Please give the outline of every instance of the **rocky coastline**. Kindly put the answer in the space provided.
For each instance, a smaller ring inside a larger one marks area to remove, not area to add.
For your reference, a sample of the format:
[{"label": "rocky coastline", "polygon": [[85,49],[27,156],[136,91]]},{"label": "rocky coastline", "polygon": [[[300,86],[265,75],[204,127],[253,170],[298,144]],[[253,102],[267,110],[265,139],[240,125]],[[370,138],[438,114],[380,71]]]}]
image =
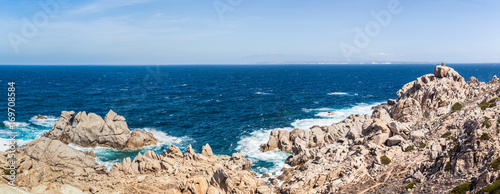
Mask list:
[{"label": "rocky coastline", "polygon": [[315,126],[308,130],[295,129],[291,132],[280,130],[273,131],[267,143],[261,146],[262,151],[277,149],[293,153],[286,161],[292,168],[283,170],[284,174],[278,178],[284,182],[278,190],[281,193],[489,193],[500,192],[499,170],[500,160],[500,145],[498,141],[500,130],[500,107],[496,105],[500,100],[500,80],[495,76],[487,83],[480,82],[472,76],[466,83],[462,76],[453,69],[442,64],[434,69],[434,74],[427,74],[407,84],[397,92],[398,98],[374,107],[373,115],[351,115],[342,122],[328,126]]},{"label": "rocky coastline", "polygon": [[[272,130],[267,143],[255,148],[265,152],[277,149],[292,154],[284,161],[292,168],[284,168],[276,174],[280,184],[273,178],[267,183],[251,171],[252,161],[242,153],[235,153],[230,156],[213,154],[210,145],[203,146],[200,153],[195,153],[190,145],[184,152],[172,145],[160,155],[150,150],[133,158],[126,158],[120,163],[116,163],[109,169],[97,163],[93,152],[82,152],[68,145],[73,144],[82,147],[109,147],[117,149],[135,149],[157,144],[158,140],[151,133],[140,130],[129,131],[125,118],[111,111],[103,118],[93,113],[64,111],[52,129],[44,135],[17,149],[17,170],[16,187],[9,187],[5,178],[0,180],[0,191],[11,193],[248,193],[487,193],[500,192],[500,145],[499,141],[500,127],[500,80],[495,76],[487,84],[472,77],[467,81],[455,70],[443,64],[435,67],[433,74],[427,74],[405,85],[397,92],[398,98],[375,106],[371,115],[351,115],[341,122],[328,126],[314,126],[307,130]],[[0,161],[6,163],[8,153],[0,152]]]}]

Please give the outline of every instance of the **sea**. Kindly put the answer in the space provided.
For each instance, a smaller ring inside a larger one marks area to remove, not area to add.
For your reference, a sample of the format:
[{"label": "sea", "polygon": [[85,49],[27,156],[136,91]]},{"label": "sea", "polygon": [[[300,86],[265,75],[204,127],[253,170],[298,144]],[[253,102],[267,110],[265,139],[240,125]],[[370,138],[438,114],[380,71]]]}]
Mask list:
[{"label": "sea", "polygon": [[[290,130],[297,128],[306,130],[315,125],[329,125],[340,121],[352,114],[371,114],[371,107],[397,97],[396,93],[405,84],[412,81],[425,74],[432,74],[436,64],[338,65],[295,65],[288,65],[121,65],[0,65],[0,88],[5,94],[0,100],[4,112],[0,126],[0,150],[5,151],[8,147],[8,82],[15,82],[15,116],[18,135],[15,139],[20,147],[50,130],[59,118],[61,111],[83,111],[95,113],[103,117],[110,109],[124,116],[130,129],[143,129],[152,133],[159,139],[160,144],[134,150],[118,150],[104,147],[86,148],[70,145],[76,149],[96,152],[98,162],[110,168],[114,162],[120,162],[126,157],[135,157],[138,152],[153,150],[159,153],[173,144],[184,150],[190,143],[197,153],[201,152],[201,147],[208,143],[216,155],[230,155],[236,152],[245,153],[253,162],[252,169],[259,174],[277,172],[282,168],[288,166],[283,162],[290,154],[276,150],[264,153],[259,150],[259,146],[267,142],[271,130],[276,129]],[[471,75],[487,83],[495,75],[500,75],[500,64],[449,64],[468,80]],[[35,119],[39,114],[47,116],[45,120]]]}]

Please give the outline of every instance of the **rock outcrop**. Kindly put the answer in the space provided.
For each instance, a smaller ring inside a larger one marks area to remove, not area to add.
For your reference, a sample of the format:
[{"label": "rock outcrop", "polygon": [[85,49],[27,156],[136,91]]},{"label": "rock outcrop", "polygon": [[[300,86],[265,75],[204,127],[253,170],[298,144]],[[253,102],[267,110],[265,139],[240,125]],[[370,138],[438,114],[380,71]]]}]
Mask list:
[{"label": "rock outcrop", "polygon": [[38,115],[37,115],[36,119],[49,119],[47,117],[40,114]]},{"label": "rock outcrop", "polygon": [[470,193],[500,192],[500,171],[500,145],[499,141],[500,117],[500,107],[496,105],[500,100],[500,81],[496,76],[488,83],[480,82],[472,76],[467,83],[462,76],[453,69],[444,65],[435,67],[434,74],[425,75],[407,84],[397,92],[398,98],[374,107],[373,115],[351,115],[342,122],[328,126],[315,126],[309,130],[273,131],[267,143],[261,146],[262,151],[277,149],[293,153],[285,162],[293,167],[282,170],[283,174],[277,177],[284,182],[279,189],[279,193],[445,193],[465,187]]},{"label": "rock outcrop", "polygon": [[[134,159],[126,158],[120,163],[115,163],[108,173],[105,166],[96,163],[91,153],[85,153],[77,150],[58,140],[41,137],[20,148],[16,154],[16,169],[17,173],[15,184],[20,188],[11,188],[6,185],[6,179],[0,179],[0,192],[8,192],[21,193],[25,192],[36,193],[149,193],[265,193],[275,193],[275,189],[266,185],[265,181],[258,179],[255,172],[249,171],[252,163],[249,159],[245,158],[245,154],[235,153],[232,157],[226,156],[216,156],[205,151],[204,154],[196,154],[190,145],[184,154],[174,144],[160,155],[150,150],[143,155],[139,153]],[[7,161],[8,153],[1,152],[0,161]],[[212,150],[208,144],[204,146],[204,150]]]},{"label": "rock outcrop", "polygon": [[348,118],[338,123],[328,126],[314,126],[309,130],[305,130],[295,129],[291,131],[281,130],[276,129],[272,131],[268,142],[260,147],[261,151],[270,151],[275,149],[279,149],[286,152],[292,152],[294,144],[300,144],[307,148],[312,148],[321,146],[325,144],[332,144],[346,137],[353,140],[361,136],[363,132],[363,125],[370,125],[375,121],[367,115],[350,115]]},{"label": "rock outcrop", "polygon": [[151,133],[141,130],[135,130],[131,133],[123,116],[118,115],[110,109],[103,120],[100,116],[93,113],[80,112],[75,116],[75,111],[62,111],[60,119],[55,124],[53,128],[43,136],[52,139],[56,139],[66,143],[72,143],[79,146],[86,147],[94,147],[99,146],[110,147],[119,149],[130,148],[140,148],[145,146],[157,144],[157,140]]},{"label": "rock outcrop", "polygon": [[[147,151],[144,155],[138,154],[135,159],[125,158],[122,163],[115,163],[110,171],[110,176],[117,177],[140,176],[144,174],[163,174],[162,178],[164,182],[168,182],[171,186],[172,192],[175,190],[184,193],[206,193],[209,191],[217,193],[255,193],[257,188],[261,187],[265,187],[265,181],[259,179],[249,170],[252,164],[251,160],[245,158],[245,154],[235,153],[232,157],[226,156],[215,156],[212,154],[196,154],[189,145],[184,154],[177,147],[173,145],[169,147],[168,151],[164,151],[161,155],[157,154],[152,151]],[[207,143],[203,148],[212,150]]]}]

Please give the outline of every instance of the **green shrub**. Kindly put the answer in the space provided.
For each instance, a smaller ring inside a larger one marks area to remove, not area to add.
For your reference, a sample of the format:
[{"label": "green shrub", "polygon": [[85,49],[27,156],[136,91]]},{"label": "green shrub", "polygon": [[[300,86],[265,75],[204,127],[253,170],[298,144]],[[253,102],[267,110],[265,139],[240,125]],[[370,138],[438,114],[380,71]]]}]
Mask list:
[{"label": "green shrub", "polygon": [[449,160],[446,164],[445,168],[443,169],[446,171],[450,171],[452,167],[451,168],[451,163]]},{"label": "green shrub", "polygon": [[427,146],[426,143],[422,143],[420,146],[420,148],[425,148]]},{"label": "green shrub", "polygon": [[457,101],[452,107],[452,113],[457,112],[455,111],[461,110],[463,106],[459,103]]},{"label": "green shrub", "polygon": [[449,131],[445,133],[441,136],[441,138],[445,138],[449,137],[452,133]]},{"label": "green shrub", "polygon": [[409,146],[404,149],[404,152],[408,152],[414,150],[414,146],[412,145]]},{"label": "green shrub", "polygon": [[496,193],[500,192],[500,180],[495,181],[492,185],[487,186],[477,192],[477,194],[482,194],[487,192],[488,193]]},{"label": "green shrub", "polygon": [[3,171],[4,175],[8,175],[6,176],[11,175],[17,175],[18,173],[17,169],[14,169],[15,173],[14,171],[14,174],[11,174],[12,169],[3,169]]},{"label": "green shrub", "polygon": [[485,101],[483,101],[477,106],[479,107],[483,110],[487,110],[485,109],[489,107],[489,103]]},{"label": "green shrub", "polygon": [[386,165],[391,163],[391,160],[385,155],[380,157],[382,163]]},{"label": "green shrub", "polygon": [[491,164],[491,167],[495,170],[499,170],[500,168],[500,157],[496,158]]},{"label": "green shrub", "polygon": [[471,191],[473,189],[472,185],[473,187],[472,183],[468,182],[469,183],[464,183],[452,189],[453,190],[449,193],[456,194],[464,194],[468,191]]},{"label": "green shrub", "polygon": [[443,117],[443,120],[445,120],[450,116],[448,115],[447,115]]},{"label": "green shrub", "polygon": [[482,140],[490,140],[491,138],[491,136],[487,133],[486,132],[482,134],[480,138]]},{"label": "green shrub", "polygon": [[404,188],[409,189],[413,189],[415,187],[416,183],[415,181],[414,181],[410,183]]},{"label": "green shrub", "polygon": [[491,119],[485,116],[484,119],[483,123],[483,127],[490,128],[491,126],[490,122],[488,121]]},{"label": "green shrub", "polygon": [[497,123],[500,123],[500,117],[498,120],[497,118]]},{"label": "green shrub", "polygon": [[453,151],[458,152],[460,151],[460,143],[455,143],[453,150]]}]

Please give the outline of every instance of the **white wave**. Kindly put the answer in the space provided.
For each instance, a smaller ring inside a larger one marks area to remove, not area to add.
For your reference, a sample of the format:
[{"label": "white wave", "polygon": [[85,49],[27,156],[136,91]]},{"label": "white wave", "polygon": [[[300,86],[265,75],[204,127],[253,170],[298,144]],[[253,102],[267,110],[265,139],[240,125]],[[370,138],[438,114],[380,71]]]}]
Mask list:
[{"label": "white wave", "polygon": [[[11,139],[7,138],[0,138],[0,151],[4,152],[9,149],[12,142],[11,143]],[[20,147],[24,145],[25,145],[31,141],[32,140],[16,139],[15,138],[15,143]]]},{"label": "white wave", "polygon": [[179,137],[177,137],[171,136],[164,132],[156,129],[157,128],[141,128],[144,130],[153,134],[153,136],[159,140],[159,144],[156,145],[156,147],[160,147],[164,145],[167,145],[176,144],[176,145],[188,142],[192,142],[195,141],[187,136]]},{"label": "white wave", "polygon": [[305,112],[316,112],[315,116],[322,118],[299,119],[293,122],[292,125],[295,128],[306,130],[315,125],[323,126],[330,125],[337,123],[341,121],[347,117],[352,114],[372,114],[372,107],[377,105],[382,102],[378,102],[370,104],[365,103],[361,103],[355,106],[349,108],[339,109],[328,108],[308,109],[301,109]]},{"label": "white wave", "polygon": [[328,95],[348,95],[348,93],[344,92],[330,92],[332,93],[328,93]]},{"label": "white wave", "polygon": [[311,112],[315,111],[313,112],[322,111],[329,111],[333,109],[329,108],[324,108],[310,109],[302,108],[302,111],[305,112]]},{"label": "white wave", "polygon": [[24,128],[29,126],[29,123],[23,122],[15,122],[7,121],[3,121],[3,123],[7,128],[12,125],[14,125],[15,128]]},{"label": "white wave", "polygon": [[261,92],[257,92],[254,94],[261,95],[271,95],[272,93]]},{"label": "white wave", "polygon": [[46,115],[47,119],[37,119],[37,116],[33,116],[29,121],[34,124],[37,125],[45,127],[52,128],[54,125],[59,119],[58,117],[51,116],[47,116]]},{"label": "white wave", "polygon": [[[42,129],[32,126],[28,123],[24,122],[19,122],[3,121],[5,128],[0,130],[0,151],[4,151],[9,148],[8,147],[9,143],[9,138],[13,133],[14,132],[18,134],[15,138],[16,141],[18,146],[22,146],[37,138],[42,136],[48,129],[46,128]],[[10,129],[9,125],[15,125],[15,129],[13,130]]]},{"label": "white wave", "polygon": [[291,124],[293,127],[294,128],[299,128],[297,129],[307,130],[316,125],[323,126],[332,125],[332,124],[340,122],[342,119],[300,119],[295,121]]},{"label": "white wave", "polygon": [[[236,151],[246,154],[248,158],[252,160],[254,163],[258,161],[263,161],[272,163],[273,165],[269,167],[265,167],[261,166],[255,168],[256,172],[260,175],[267,173],[272,177],[274,177],[271,173],[276,172],[279,176],[281,173],[281,169],[284,167],[291,167],[283,162],[286,160],[290,153],[283,152],[276,149],[276,150],[265,152],[260,151],[260,145],[267,143],[270,134],[273,129],[261,129],[252,132],[249,134],[241,137],[241,138],[237,143]],[[293,129],[288,127],[286,128],[279,128],[290,131]]]}]

